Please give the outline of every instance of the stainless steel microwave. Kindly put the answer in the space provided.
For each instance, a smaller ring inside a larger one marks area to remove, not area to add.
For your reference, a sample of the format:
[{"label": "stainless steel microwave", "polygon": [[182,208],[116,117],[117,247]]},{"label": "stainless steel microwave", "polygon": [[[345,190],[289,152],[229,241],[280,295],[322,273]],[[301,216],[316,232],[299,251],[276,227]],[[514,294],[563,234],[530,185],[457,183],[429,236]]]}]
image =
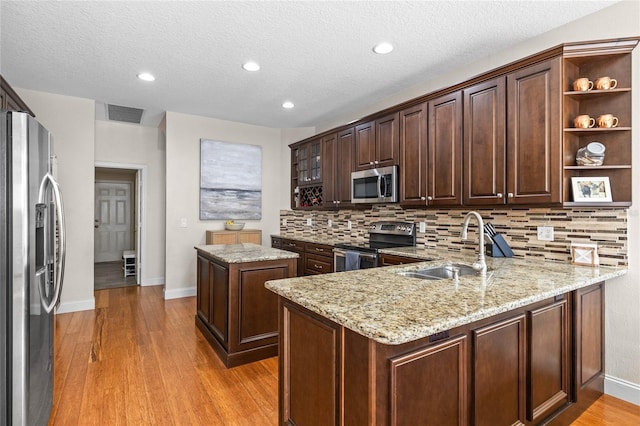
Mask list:
[{"label": "stainless steel microwave", "polygon": [[351,174],[351,197],[352,203],[389,203],[398,202],[398,166],[389,166],[385,167],[353,172]]}]

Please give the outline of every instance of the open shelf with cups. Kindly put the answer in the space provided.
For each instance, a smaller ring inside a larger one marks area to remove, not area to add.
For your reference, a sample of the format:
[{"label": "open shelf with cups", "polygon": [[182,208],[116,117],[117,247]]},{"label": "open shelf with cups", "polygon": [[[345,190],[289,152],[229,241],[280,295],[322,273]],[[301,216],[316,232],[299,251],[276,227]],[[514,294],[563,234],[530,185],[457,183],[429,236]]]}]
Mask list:
[{"label": "open shelf with cups", "polygon": [[[638,43],[638,39],[626,39],[594,44],[575,44],[565,45],[563,71],[563,181],[564,207],[586,206],[593,207],[626,207],[631,205],[632,136],[631,132],[632,110],[632,63],[631,52]],[[610,201],[600,201],[598,192],[594,192],[593,198],[576,201],[573,191],[572,178],[581,178],[588,182],[591,178],[595,182],[602,178],[608,179],[610,186]],[[590,144],[600,150],[604,147],[604,153],[598,153],[594,161],[576,161],[580,157],[589,156],[587,148]]]}]

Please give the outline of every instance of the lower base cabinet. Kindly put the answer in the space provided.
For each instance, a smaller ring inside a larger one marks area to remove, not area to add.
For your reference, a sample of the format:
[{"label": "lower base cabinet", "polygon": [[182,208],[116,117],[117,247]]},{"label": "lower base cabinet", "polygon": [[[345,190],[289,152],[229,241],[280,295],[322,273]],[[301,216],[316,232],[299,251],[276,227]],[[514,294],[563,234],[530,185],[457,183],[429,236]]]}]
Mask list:
[{"label": "lower base cabinet", "polygon": [[285,299],[280,297],[280,395],[280,425],[508,425],[569,424],[603,392],[603,317],[604,283],[601,283],[409,343],[398,345],[385,345],[364,337]]},{"label": "lower base cabinet", "polygon": [[286,259],[239,263],[224,263],[199,253],[197,259],[197,293],[196,297],[197,309],[195,320],[197,326],[226,367],[232,367],[278,355],[278,297],[264,287],[265,281],[296,277],[296,259]]}]

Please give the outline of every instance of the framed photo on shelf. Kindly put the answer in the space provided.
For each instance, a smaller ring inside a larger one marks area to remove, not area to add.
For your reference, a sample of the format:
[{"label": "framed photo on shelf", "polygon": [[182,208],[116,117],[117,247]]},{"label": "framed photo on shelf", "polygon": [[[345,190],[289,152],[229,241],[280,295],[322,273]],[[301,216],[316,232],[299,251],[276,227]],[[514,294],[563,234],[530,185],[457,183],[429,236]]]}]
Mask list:
[{"label": "framed photo on shelf", "polygon": [[612,202],[611,190],[609,177],[572,177],[573,202],[580,202],[591,203],[596,202]]}]

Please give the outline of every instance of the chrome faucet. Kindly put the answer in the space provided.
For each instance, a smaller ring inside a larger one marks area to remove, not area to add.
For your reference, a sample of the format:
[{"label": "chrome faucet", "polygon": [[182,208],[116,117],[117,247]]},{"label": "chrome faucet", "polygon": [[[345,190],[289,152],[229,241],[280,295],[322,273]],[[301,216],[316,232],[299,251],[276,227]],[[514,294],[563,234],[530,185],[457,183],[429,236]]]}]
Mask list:
[{"label": "chrome faucet", "polygon": [[480,214],[474,211],[471,211],[465,216],[464,221],[462,226],[461,239],[466,241],[468,232],[468,226],[471,218],[475,217],[478,223],[479,244],[478,251],[478,261],[471,266],[480,272],[482,276],[486,276],[486,272],[487,268],[485,260],[484,247],[484,225],[483,220]]}]

